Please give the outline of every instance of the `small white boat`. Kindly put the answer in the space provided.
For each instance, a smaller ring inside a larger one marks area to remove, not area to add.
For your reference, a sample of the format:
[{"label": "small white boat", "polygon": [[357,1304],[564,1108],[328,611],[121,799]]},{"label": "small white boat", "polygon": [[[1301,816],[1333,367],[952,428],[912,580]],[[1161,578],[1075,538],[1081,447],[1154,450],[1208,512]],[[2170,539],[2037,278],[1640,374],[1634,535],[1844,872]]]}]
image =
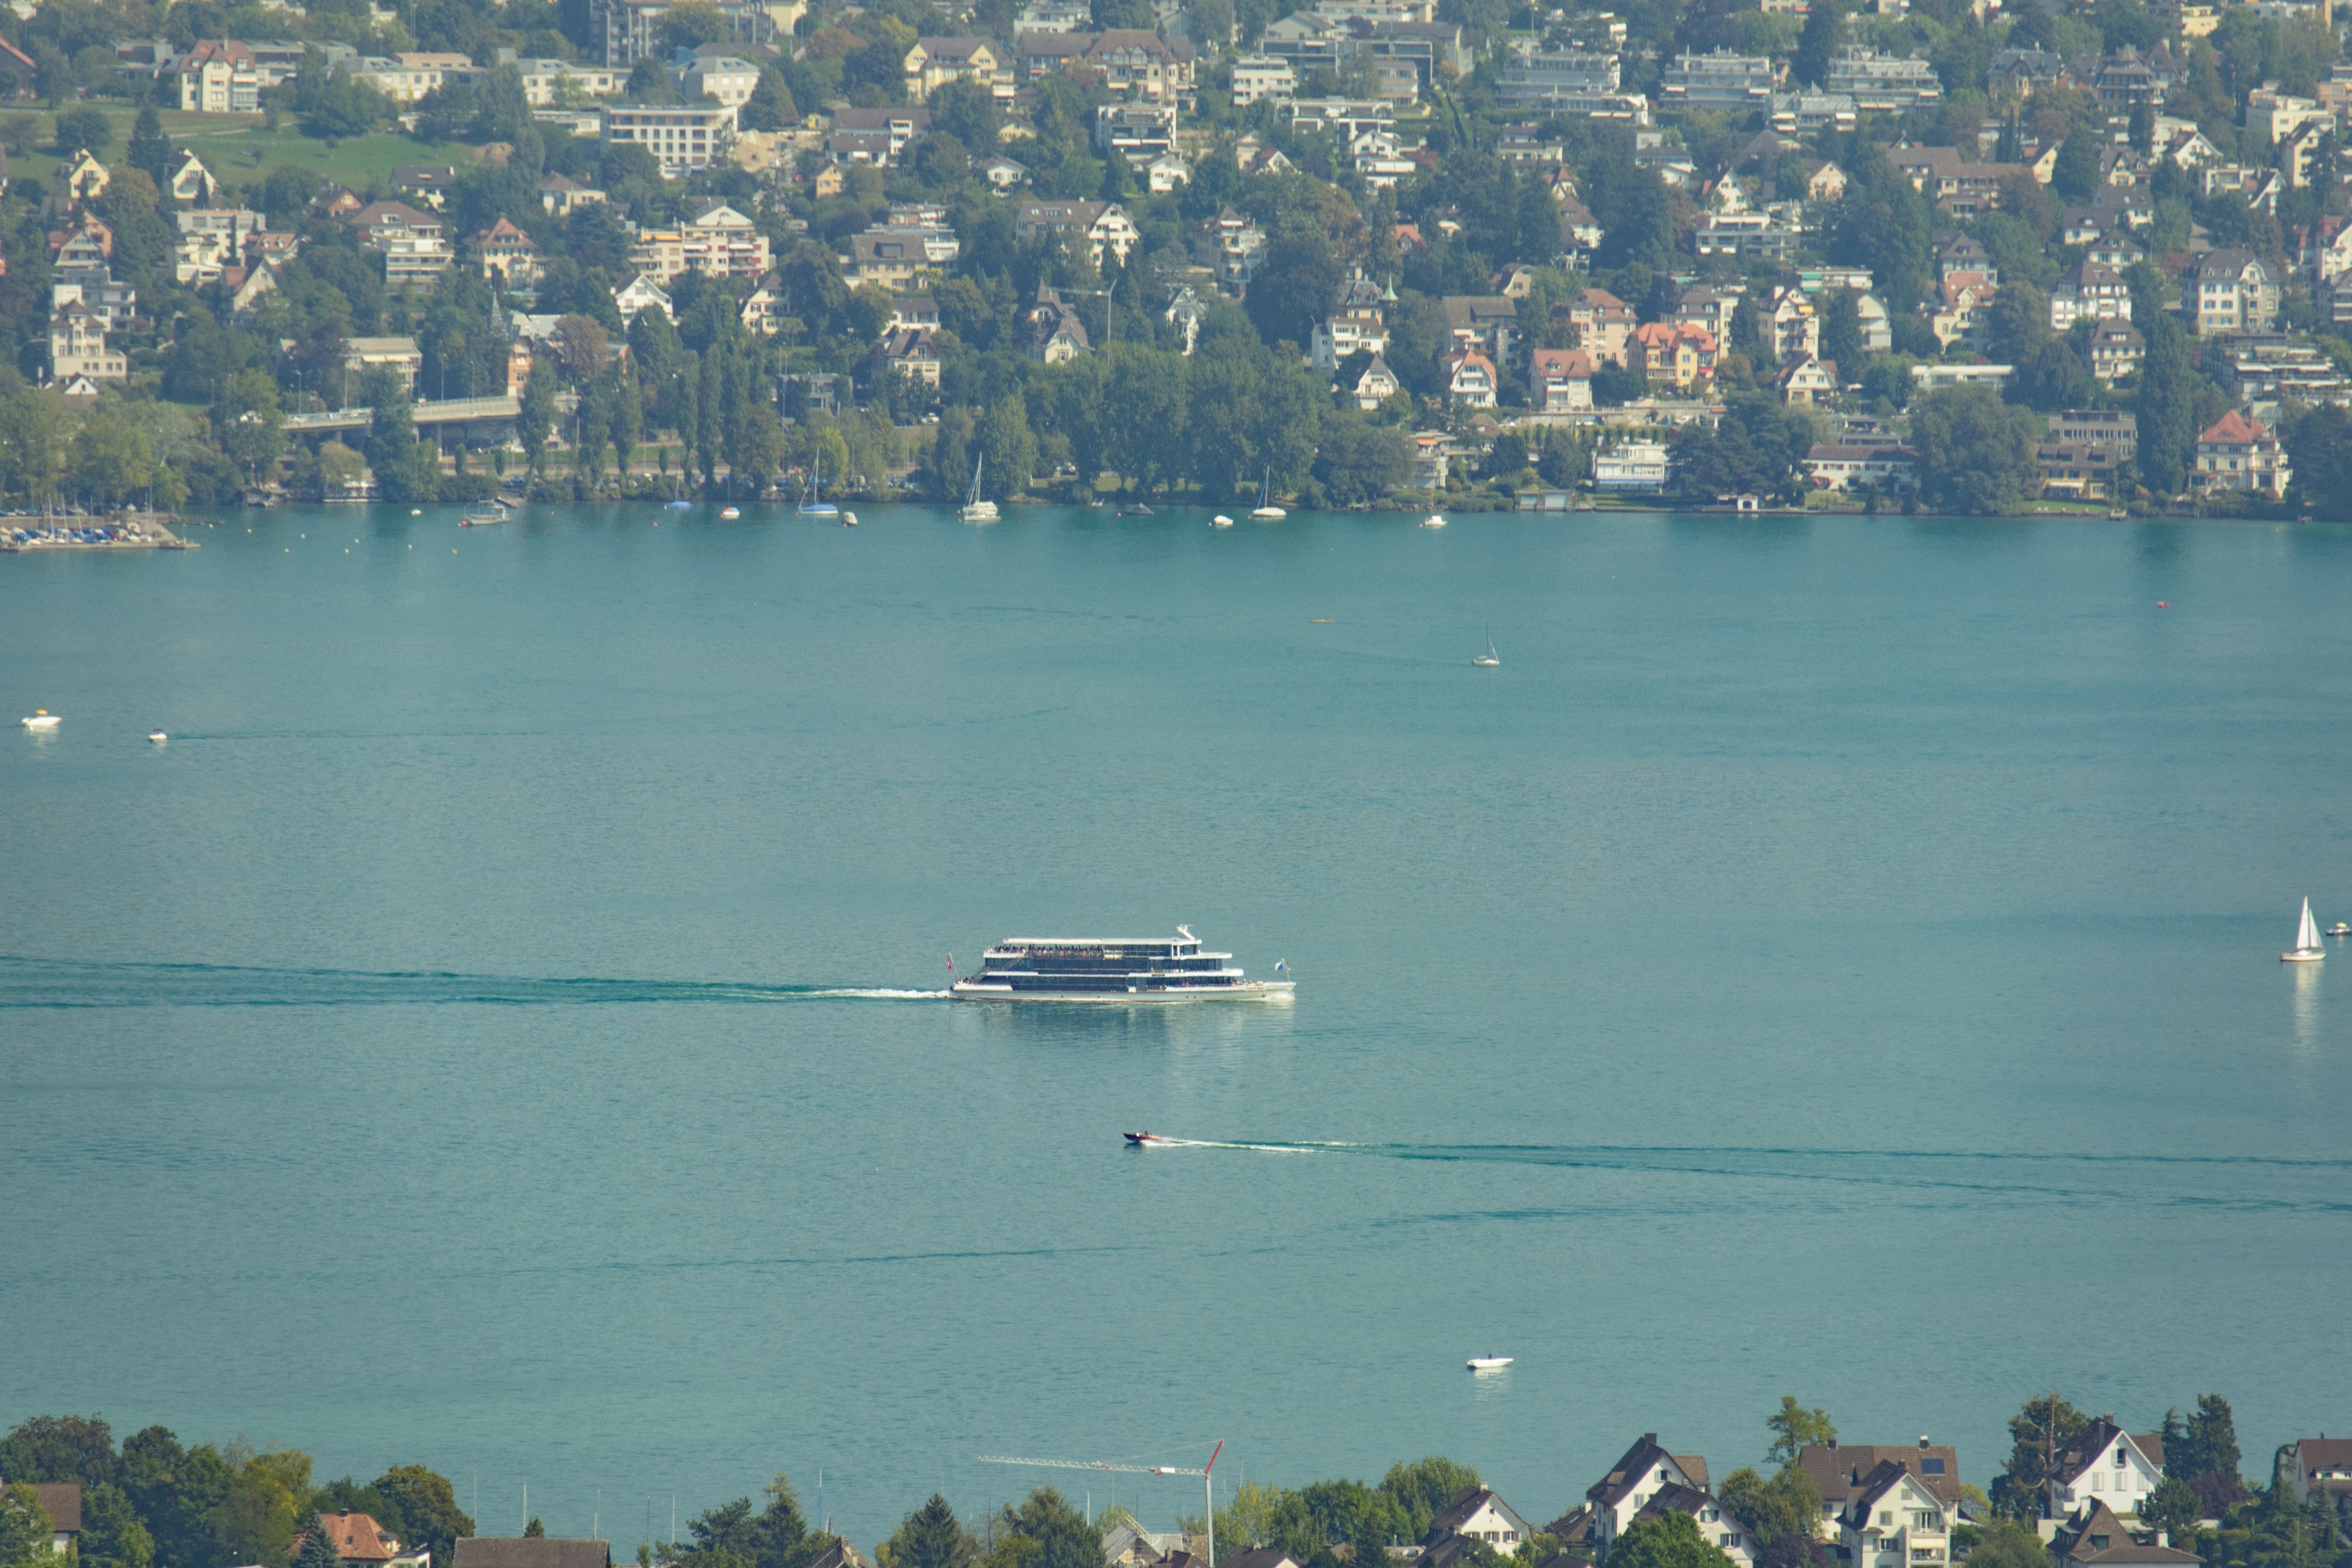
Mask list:
[{"label": "small white boat", "polygon": [[1487,639],[1488,647],[1485,654],[1475,656],[1472,662],[1474,666],[1491,668],[1499,666],[1499,658],[1492,641],[1490,630]]},{"label": "small white boat", "polygon": [[52,715],[45,710],[37,710],[36,715],[24,717],[21,721],[22,727],[34,731],[45,731],[56,729],[60,722],[58,716]]},{"label": "small white boat", "polygon": [[1425,518],[1421,527],[1433,529],[1442,528],[1447,526],[1447,520],[1440,514],[1433,513]]},{"label": "small white boat", "polygon": [[1286,510],[1271,503],[1270,493],[1270,466],[1266,471],[1262,486],[1261,505],[1248,513],[1253,520],[1266,521],[1284,520],[1286,517]]},{"label": "small white boat", "polygon": [[458,526],[462,528],[502,525],[507,519],[507,514],[502,509],[482,512],[463,514]]},{"label": "small white boat", "polygon": [[2326,935],[2336,936],[2352,936],[2352,925],[2342,922],[2338,922],[2327,928]]},{"label": "small white boat", "polygon": [[165,732],[159,730],[151,733],[146,737],[151,743],[159,745],[165,744],[169,738]]},{"label": "small white boat", "polygon": [[1515,1357],[1488,1355],[1471,1357],[1467,1363],[1468,1369],[1475,1371],[1495,1370],[1512,1364]]},{"label": "small white boat", "polygon": [[721,509],[720,517],[724,520],[735,520],[740,518],[741,515],[739,508],[730,506]]},{"label": "small white boat", "polygon": [[2306,896],[2303,902],[2295,946],[2292,950],[2281,953],[2280,957],[2283,962],[2311,962],[2324,959],[2327,952],[2320,943],[2318,931]]},{"label": "small white boat", "polygon": [[982,485],[984,469],[984,454],[976,463],[972,484],[967,502],[959,511],[960,520],[966,523],[992,523],[999,520],[999,511],[995,503],[983,499],[982,496]]},{"label": "small white boat", "polygon": [[859,526],[856,513],[846,510],[843,515],[843,526],[847,527],[855,527]]},{"label": "small white boat", "polygon": [[1234,526],[1233,517],[1223,514],[1213,516],[1210,526],[1216,528],[1229,528]]}]

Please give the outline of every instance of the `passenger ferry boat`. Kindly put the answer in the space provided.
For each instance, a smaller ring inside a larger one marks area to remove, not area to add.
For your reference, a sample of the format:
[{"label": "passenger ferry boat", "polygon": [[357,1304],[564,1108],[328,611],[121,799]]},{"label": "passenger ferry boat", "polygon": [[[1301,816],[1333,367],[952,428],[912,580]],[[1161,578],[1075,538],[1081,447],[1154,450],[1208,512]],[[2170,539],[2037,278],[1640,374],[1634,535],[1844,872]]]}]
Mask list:
[{"label": "passenger ferry boat", "polygon": [[[951,996],[967,999],[1147,1003],[1186,1002],[1214,999],[1290,1000],[1295,988],[1289,979],[1249,980],[1226,953],[1205,952],[1188,927],[1180,925],[1176,939],[1021,938],[1003,941],[987,949],[980,972],[953,982]],[[1286,972],[1286,964],[1277,963],[1277,973]]]}]

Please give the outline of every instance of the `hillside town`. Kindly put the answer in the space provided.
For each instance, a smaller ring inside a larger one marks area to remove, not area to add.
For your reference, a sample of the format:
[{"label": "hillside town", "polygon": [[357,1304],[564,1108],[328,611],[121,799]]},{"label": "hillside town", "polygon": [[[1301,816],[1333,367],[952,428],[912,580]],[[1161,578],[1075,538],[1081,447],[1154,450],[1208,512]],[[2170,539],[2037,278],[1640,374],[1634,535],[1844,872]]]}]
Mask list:
[{"label": "hillside town", "polygon": [[[2210,1394],[2147,1432],[2083,1413],[2054,1393],[2031,1400],[2010,1424],[2015,1445],[1984,1490],[1964,1480],[1959,1451],[1926,1437],[1885,1446],[1843,1442],[1826,1412],[1790,1398],[1768,1419],[1769,1479],[1751,1466],[1711,1469],[1705,1455],[1672,1452],[1654,1431],[1642,1434],[1556,1518],[1517,1509],[1465,1466],[1437,1457],[1393,1466],[1379,1486],[1325,1480],[1296,1489],[1250,1482],[1224,1490],[1214,1511],[1153,1532],[1125,1507],[1076,1508],[1050,1488],[967,1524],[935,1495],[868,1555],[805,1514],[786,1477],[769,1484],[762,1511],[746,1496],[693,1517],[686,1539],[656,1540],[649,1520],[635,1560],[698,1568],[1320,1568],[1377,1556],[1395,1568],[1753,1568],[1759,1563],[1916,1568],[1975,1560],[1979,1568],[2225,1568],[2237,1563],[2335,1568],[2352,1547],[2352,1438],[2304,1437],[2278,1446],[2266,1488],[2247,1486],[2229,1403]],[[420,1466],[397,1466],[363,1488],[350,1478],[314,1486],[306,1453],[184,1446],[160,1426],[125,1438],[118,1454],[102,1418],[37,1416],[19,1424],[0,1445],[0,1568],[100,1563],[118,1568],[613,1568],[610,1540],[549,1538],[535,1516],[514,1536],[478,1535],[446,1479]]]},{"label": "hillside town", "polygon": [[379,499],[788,494],[818,482],[860,496],[961,497],[979,466],[1003,498],[1291,497],[1311,507],[1421,502],[1565,511],[1601,503],[2016,511],[2310,510],[2352,458],[2352,169],[2343,146],[2352,79],[2329,4],[2148,5],[2142,0],[1762,0],[1596,8],[1490,0],[1031,0],[514,1],[499,5],[20,0],[0,17],[1,148],[0,320],[16,338],[0,392],[0,488],[27,507]]}]

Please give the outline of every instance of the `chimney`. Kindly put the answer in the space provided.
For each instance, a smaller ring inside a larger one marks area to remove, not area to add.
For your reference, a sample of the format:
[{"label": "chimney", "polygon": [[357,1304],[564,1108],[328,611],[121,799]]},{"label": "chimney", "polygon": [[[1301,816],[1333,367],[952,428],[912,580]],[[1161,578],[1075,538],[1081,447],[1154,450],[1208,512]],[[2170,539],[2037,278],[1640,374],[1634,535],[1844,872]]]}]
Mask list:
[{"label": "chimney", "polygon": [[1654,1432],[1643,1433],[1643,1441],[1654,1446],[1657,1442],[1657,1434]]},{"label": "chimney", "polygon": [[1833,1437],[1827,1440],[1827,1448],[1832,1450],[1836,1449],[1838,1446],[1838,1440]]},{"label": "chimney", "polygon": [[1918,1447],[1924,1450],[1930,1447],[1928,1435],[1924,1434],[1919,1437]]}]

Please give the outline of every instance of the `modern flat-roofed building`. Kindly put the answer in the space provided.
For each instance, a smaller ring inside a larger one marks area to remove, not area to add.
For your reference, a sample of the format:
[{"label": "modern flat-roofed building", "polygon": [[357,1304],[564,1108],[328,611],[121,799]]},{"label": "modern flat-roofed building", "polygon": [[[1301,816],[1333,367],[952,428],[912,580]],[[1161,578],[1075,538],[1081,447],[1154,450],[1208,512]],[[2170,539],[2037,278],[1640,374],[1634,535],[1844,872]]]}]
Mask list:
[{"label": "modern flat-roofed building", "polygon": [[667,179],[723,163],[735,135],[738,113],[736,106],[707,102],[694,105],[614,104],[599,109],[599,141],[607,146],[634,143],[644,147],[655,157]]}]

